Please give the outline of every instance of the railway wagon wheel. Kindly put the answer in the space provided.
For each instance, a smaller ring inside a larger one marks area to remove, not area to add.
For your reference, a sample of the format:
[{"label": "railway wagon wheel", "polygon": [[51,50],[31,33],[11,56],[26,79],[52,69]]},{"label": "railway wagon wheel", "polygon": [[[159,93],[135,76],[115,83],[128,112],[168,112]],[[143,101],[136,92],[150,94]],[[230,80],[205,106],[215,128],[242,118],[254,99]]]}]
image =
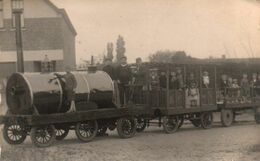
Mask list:
[{"label": "railway wagon wheel", "polygon": [[255,114],[255,120],[257,124],[260,124],[260,114]]},{"label": "railway wagon wheel", "polygon": [[142,117],[138,117],[137,120],[137,125],[136,130],[137,132],[141,132],[144,131],[147,125],[146,120]]},{"label": "railway wagon wheel", "polygon": [[260,124],[260,107],[259,107],[255,109],[255,120],[257,124]]},{"label": "railway wagon wheel", "polygon": [[194,120],[190,120],[194,127],[200,127],[201,125],[201,120],[199,119],[192,119]]},{"label": "railway wagon wheel", "polygon": [[42,126],[32,127],[30,134],[31,139],[33,144],[38,147],[47,147],[51,145],[55,140],[56,136],[56,132],[55,127],[54,125],[44,125]]},{"label": "railway wagon wheel", "polygon": [[136,119],[135,119],[131,117],[127,118],[127,117],[123,118],[118,119],[117,124],[117,129],[118,135],[122,138],[129,138],[133,137],[136,133],[137,123],[136,124]]},{"label": "railway wagon wheel", "polygon": [[56,140],[62,140],[67,136],[69,132],[69,128],[56,128]]},{"label": "railway wagon wheel", "polygon": [[179,118],[176,116],[164,116],[163,119],[163,128],[165,132],[169,134],[172,133],[176,132],[178,130],[179,124]]},{"label": "railway wagon wheel", "polygon": [[104,136],[105,135],[108,128],[106,127],[108,126],[102,126],[102,125],[98,127],[97,134],[99,136]]},{"label": "railway wagon wheel", "polygon": [[20,124],[16,123],[6,123],[4,126],[3,131],[3,135],[4,139],[8,144],[15,145],[20,144],[24,142],[27,136],[27,132],[25,128],[25,127]]},{"label": "railway wagon wheel", "polygon": [[222,109],[221,112],[221,120],[222,126],[227,127],[231,126],[234,120],[234,114],[233,110],[226,109]]},{"label": "railway wagon wheel", "polygon": [[213,121],[213,116],[212,112],[203,112],[200,117],[201,126],[205,129],[208,129],[212,127]]},{"label": "railway wagon wheel", "polygon": [[179,117],[178,128],[181,128],[184,122],[184,117],[182,116]]},{"label": "railway wagon wheel", "polygon": [[87,142],[89,142],[94,139],[97,134],[98,128],[98,124],[96,120],[88,120],[90,121],[81,122],[77,123],[75,128],[75,132],[77,137],[80,141]]}]

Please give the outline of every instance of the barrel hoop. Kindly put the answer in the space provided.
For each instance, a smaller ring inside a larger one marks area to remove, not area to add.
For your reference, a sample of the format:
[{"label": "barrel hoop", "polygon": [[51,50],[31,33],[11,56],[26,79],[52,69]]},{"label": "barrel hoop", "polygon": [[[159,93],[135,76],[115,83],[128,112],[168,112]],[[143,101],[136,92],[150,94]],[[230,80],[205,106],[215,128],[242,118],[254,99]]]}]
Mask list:
[{"label": "barrel hoop", "polygon": [[30,83],[27,78],[27,76],[26,78],[23,74],[19,73],[18,74],[22,76],[26,82],[28,86],[30,91],[30,94],[31,98],[30,96],[31,100],[31,108],[33,106],[33,102],[34,98],[32,88]]}]

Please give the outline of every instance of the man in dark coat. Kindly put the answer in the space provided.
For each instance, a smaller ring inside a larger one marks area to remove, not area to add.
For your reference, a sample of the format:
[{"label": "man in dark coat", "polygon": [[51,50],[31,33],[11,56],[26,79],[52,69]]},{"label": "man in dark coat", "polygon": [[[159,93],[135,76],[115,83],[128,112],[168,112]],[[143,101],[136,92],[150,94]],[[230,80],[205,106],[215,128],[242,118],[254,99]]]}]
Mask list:
[{"label": "man in dark coat", "polygon": [[166,72],[165,71],[161,71],[159,79],[160,85],[161,88],[166,89],[167,87],[167,79]]},{"label": "man in dark coat", "polygon": [[134,81],[135,85],[137,85],[143,87],[144,83],[145,85],[145,80],[146,72],[144,66],[142,64],[142,60],[141,58],[137,58],[136,61],[136,70],[133,75],[134,77]]},{"label": "man in dark coat", "polygon": [[133,73],[133,78],[134,76],[133,81],[134,87],[132,92],[131,95],[130,99],[134,99],[134,102],[138,103],[136,102],[140,101],[138,102],[142,101],[140,100],[143,88],[145,87],[146,73],[145,67],[144,67],[142,63],[142,59],[140,57],[136,59],[136,63],[135,65],[136,69]]},{"label": "man in dark coat", "polygon": [[[129,100],[129,86],[132,79],[132,73],[130,68],[127,63],[127,59],[126,57],[122,57],[120,60],[120,64],[116,69],[116,76],[118,83],[119,92],[120,98],[120,103],[122,107],[125,103],[126,102],[124,101],[128,102]],[[124,96],[126,99],[125,101],[124,100]]]},{"label": "man in dark coat", "polygon": [[[77,86],[77,82],[75,77],[71,72],[71,67],[68,67],[67,65],[66,70],[66,74],[62,75],[61,75],[57,73],[55,75],[60,78],[64,78],[65,83],[64,86],[65,92],[67,97],[67,101],[70,105],[70,109],[66,112],[74,112],[76,111],[75,102],[75,90]],[[52,81],[51,79],[50,81]]]},{"label": "man in dark coat", "polygon": [[113,66],[112,65],[112,60],[108,58],[106,58],[105,62],[105,66],[103,67],[103,71],[107,73],[111,78],[113,80],[115,80],[116,79],[115,74],[115,70]]},{"label": "man in dark coat", "polygon": [[71,73],[71,69],[70,67],[66,67],[66,74],[64,75],[63,76],[65,80],[65,89],[67,96],[67,101],[70,102],[70,109],[66,112],[74,112],[76,111],[75,102],[75,90],[77,86],[77,82],[75,76]]}]

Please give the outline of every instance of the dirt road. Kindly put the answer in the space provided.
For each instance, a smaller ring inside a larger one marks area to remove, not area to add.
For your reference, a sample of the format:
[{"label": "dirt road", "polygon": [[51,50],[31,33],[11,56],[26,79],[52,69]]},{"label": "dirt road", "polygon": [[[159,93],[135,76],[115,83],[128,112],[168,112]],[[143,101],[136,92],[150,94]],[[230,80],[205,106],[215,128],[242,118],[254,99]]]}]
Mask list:
[{"label": "dirt road", "polygon": [[109,136],[99,137],[89,143],[81,143],[77,140],[73,131],[71,131],[69,135],[64,141],[56,142],[56,144],[48,148],[42,149],[36,148],[32,145],[29,136],[23,144],[16,146],[10,146],[3,142],[2,149],[2,155],[0,160],[13,161],[27,160],[38,161],[38,160],[45,161],[59,160],[60,161],[68,161],[72,160],[77,161],[150,161],[156,161],[160,160],[167,161],[260,161],[260,125],[256,125],[252,116],[247,116],[245,122],[239,122],[228,128],[223,128],[217,120],[212,129],[205,130],[198,128],[194,128],[191,124],[187,123],[175,134],[165,134],[160,127],[152,127],[142,133],[137,134],[134,138],[128,139],[121,139],[118,137],[116,132],[109,132]]}]

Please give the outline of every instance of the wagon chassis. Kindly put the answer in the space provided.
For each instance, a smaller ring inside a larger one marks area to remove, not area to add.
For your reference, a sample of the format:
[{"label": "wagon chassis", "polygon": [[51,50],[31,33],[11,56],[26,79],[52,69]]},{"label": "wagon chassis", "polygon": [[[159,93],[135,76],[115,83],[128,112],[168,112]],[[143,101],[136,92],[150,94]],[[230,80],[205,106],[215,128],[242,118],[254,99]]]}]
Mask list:
[{"label": "wagon chassis", "polygon": [[21,144],[25,140],[27,135],[30,135],[32,142],[38,147],[45,147],[49,146],[53,143],[55,139],[61,140],[67,136],[69,130],[74,130],[79,140],[84,142],[88,142],[92,140],[96,135],[100,134],[104,134],[108,128],[112,130],[116,128],[120,137],[125,138],[129,138],[135,135],[136,129],[136,121],[135,116],[146,113],[145,108],[141,107],[127,107],[123,108],[114,108],[98,109],[86,111],[81,111],[69,113],[46,114],[42,115],[10,115],[0,116],[0,124],[4,124],[4,128],[3,133],[4,139],[10,144]]}]

